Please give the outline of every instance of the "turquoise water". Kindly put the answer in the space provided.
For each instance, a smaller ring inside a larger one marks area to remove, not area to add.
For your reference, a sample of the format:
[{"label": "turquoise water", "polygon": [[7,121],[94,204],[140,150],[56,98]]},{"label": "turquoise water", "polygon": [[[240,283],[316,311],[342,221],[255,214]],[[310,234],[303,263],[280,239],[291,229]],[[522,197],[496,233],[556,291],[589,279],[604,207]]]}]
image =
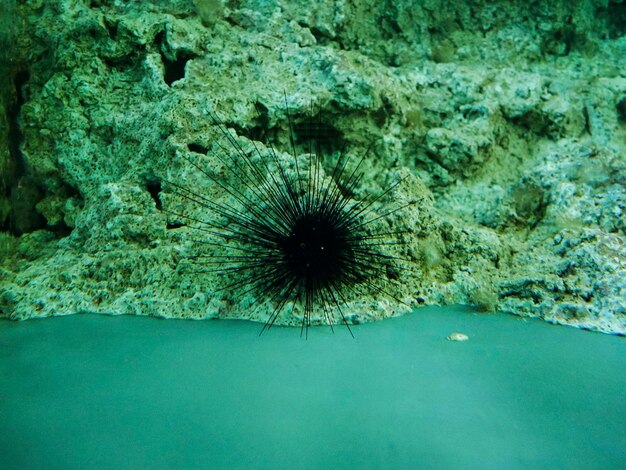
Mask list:
[{"label": "turquoise water", "polygon": [[[241,321],[170,321],[130,316],[116,317],[85,315],[21,322],[0,321],[0,467],[4,469],[212,468],[618,468],[626,459],[626,344],[625,339],[503,315],[483,315],[467,309],[422,309],[409,316],[355,327],[355,340],[343,329],[313,328],[305,342],[296,329],[275,328],[259,337],[260,324]],[[452,342],[445,339],[452,331],[468,334],[469,342]]]}]

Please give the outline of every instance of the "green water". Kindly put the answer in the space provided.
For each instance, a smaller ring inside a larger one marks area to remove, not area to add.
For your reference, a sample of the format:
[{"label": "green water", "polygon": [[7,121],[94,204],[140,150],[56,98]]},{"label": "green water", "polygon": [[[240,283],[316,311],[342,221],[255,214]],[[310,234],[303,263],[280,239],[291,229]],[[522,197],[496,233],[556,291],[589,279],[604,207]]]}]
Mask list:
[{"label": "green water", "polygon": [[[466,309],[422,309],[409,316],[354,328],[355,340],[343,329],[313,328],[306,342],[295,329],[275,328],[259,337],[260,325],[241,321],[169,321],[138,317],[74,316],[17,323],[0,321],[0,465],[1,469],[268,468],[329,468],[348,469],[403,468],[619,468],[626,460],[626,341],[620,338],[501,315],[482,315]],[[469,342],[451,342],[444,338],[454,331],[470,335]]]}]

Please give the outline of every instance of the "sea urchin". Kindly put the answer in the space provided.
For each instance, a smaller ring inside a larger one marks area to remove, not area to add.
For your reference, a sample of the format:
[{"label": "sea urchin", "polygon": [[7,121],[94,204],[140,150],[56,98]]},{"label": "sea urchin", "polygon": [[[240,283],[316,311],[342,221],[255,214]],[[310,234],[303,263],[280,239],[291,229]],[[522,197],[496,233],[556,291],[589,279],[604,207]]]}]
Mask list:
[{"label": "sea urchin", "polygon": [[400,183],[398,181],[376,196],[354,201],[350,196],[363,178],[361,167],[370,149],[352,166],[342,150],[329,176],[321,167],[322,143],[320,139],[310,139],[307,154],[298,155],[294,141],[294,128],[285,97],[285,106],[288,122],[292,159],[287,163],[268,141],[264,148],[253,141],[247,150],[220,119],[212,115],[213,123],[219,130],[225,144],[216,143],[220,151],[213,155],[226,170],[226,175],[218,176],[218,171],[190,154],[181,158],[218,187],[224,197],[220,200],[199,193],[188,187],[172,181],[168,182],[173,192],[205,213],[200,217],[169,211],[171,215],[184,218],[205,237],[200,242],[213,248],[210,254],[192,256],[195,263],[232,278],[225,289],[231,290],[239,296],[251,292],[271,302],[273,310],[260,333],[272,326],[286,305],[292,303],[302,307],[301,333],[307,335],[314,309],[319,308],[332,329],[334,309],[352,335],[350,327],[342,308],[347,302],[346,294],[362,288],[396,298],[380,286],[378,280],[386,275],[385,262],[395,257],[381,252],[381,246],[395,243],[389,240],[390,232],[378,233],[371,229],[375,222],[400,208],[378,215],[372,215],[371,206]]}]

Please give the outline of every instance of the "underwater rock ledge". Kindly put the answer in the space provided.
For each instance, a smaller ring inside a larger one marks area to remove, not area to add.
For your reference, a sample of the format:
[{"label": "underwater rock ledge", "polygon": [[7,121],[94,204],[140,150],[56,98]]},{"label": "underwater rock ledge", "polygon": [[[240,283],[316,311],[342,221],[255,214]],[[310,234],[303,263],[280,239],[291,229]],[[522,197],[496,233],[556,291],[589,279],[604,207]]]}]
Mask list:
[{"label": "underwater rock ledge", "polygon": [[[392,294],[411,305],[466,304],[609,333],[626,334],[626,74],[624,67],[626,2],[592,0],[527,3],[521,2],[399,2],[351,1],[313,6],[297,1],[212,1],[138,2],[124,6],[117,2],[48,0],[41,2],[8,2],[4,8],[19,27],[0,28],[0,44],[18,44],[15,56],[0,55],[3,117],[0,126],[0,315],[14,319],[70,314],[83,311],[185,318],[247,318],[264,321],[274,307],[253,292],[240,297],[218,291],[228,283],[217,272],[189,276],[186,258],[193,256],[196,233],[164,212],[164,205],[176,203],[165,181],[174,180],[204,194],[217,195],[215,186],[182,163],[185,156],[198,155],[211,159],[218,133],[207,112],[216,112],[244,145],[275,146],[281,160],[288,162],[290,147],[283,97],[286,93],[292,118],[303,134],[313,101],[325,126],[325,151],[336,156],[344,145],[357,158],[373,142],[357,197],[381,193],[398,175],[410,175],[382,210],[415,198],[420,204],[395,214],[389,225],[408,230],[400,251],[411,262],[391,267],[389,276],[401,279]],[[350,300],[346,309],[350,322],[369,321],[401,314],[408,309],[388,298],[366,293]],[[278,323],[299,324],[298,308],[279,318]]]}]

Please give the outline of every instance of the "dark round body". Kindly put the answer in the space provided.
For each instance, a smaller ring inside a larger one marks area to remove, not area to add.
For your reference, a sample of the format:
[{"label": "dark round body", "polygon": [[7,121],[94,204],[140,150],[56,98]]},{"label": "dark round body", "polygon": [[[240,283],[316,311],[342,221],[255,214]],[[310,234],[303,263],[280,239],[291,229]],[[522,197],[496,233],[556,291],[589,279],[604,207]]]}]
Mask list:
[{"label": "dark round body", "polygon": [[290,235],[280,242],[280,248],[283,254],[286,268],[298,283],[312,289],[323,289],[339,282],[341,277],[346,275],[345,266],[354,260],[354,252],[348,238],[349,234],[347,230],[323,212],[314,212],[304,214],[297,219]]}]

